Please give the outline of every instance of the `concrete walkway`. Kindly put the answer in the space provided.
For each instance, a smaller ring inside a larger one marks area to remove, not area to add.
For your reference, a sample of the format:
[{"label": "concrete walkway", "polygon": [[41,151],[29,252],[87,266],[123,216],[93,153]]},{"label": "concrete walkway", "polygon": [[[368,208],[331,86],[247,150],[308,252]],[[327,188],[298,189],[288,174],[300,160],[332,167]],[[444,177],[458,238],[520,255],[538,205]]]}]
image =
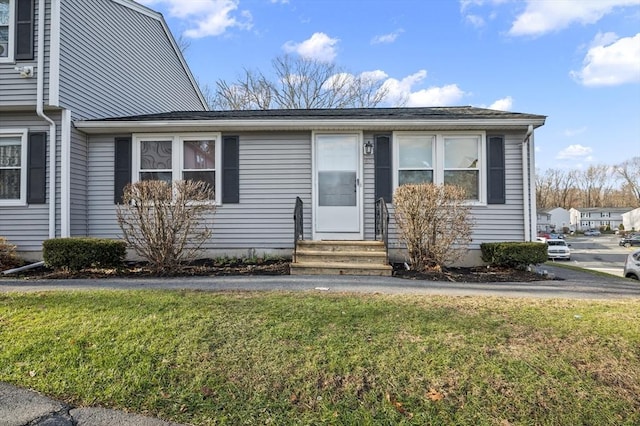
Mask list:
[{"label": "concrete walkway", "polygon": [[[344,293],[416,294],[423,295],[478,296],[593,299],[640,299],[640,282],[616,277],[604,277],[585,272],[544,265],[544,269],[557,279],[523,283],[461,283],[408,280],[389,277],[317,276],[190,277],[155,279],[110,279],[44,280],[0,279],[0,292],[34,292],[64,290],[77,291],[103,289],[117,290],[166,289],[172,290],[187,289],[209,291],[298,291]],[[22,389],[0,382],[0,426],[162,426],[177,424],[138,415],[96,407],[74,408],[33,391]]]}]

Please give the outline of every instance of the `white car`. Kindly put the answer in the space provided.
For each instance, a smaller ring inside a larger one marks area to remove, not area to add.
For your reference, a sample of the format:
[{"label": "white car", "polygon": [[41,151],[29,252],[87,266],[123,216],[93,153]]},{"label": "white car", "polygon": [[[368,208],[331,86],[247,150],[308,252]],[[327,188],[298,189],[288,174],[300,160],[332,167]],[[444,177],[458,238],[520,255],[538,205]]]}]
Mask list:
[{"label": "white car", "polygon": [[624,277],[629,278],[636,279],[636,280],[640,279],[640,250],[638,250],[629,254],[625,262],[624,271]]},{"label": "white car", "polygon": [[566,241],[562,239],[547,239],[546,241],[548,248],[547,250],[549,259],[561,259],[570,260],[570,256],[571,252],[569,247],[570,245],[566,243]]}]

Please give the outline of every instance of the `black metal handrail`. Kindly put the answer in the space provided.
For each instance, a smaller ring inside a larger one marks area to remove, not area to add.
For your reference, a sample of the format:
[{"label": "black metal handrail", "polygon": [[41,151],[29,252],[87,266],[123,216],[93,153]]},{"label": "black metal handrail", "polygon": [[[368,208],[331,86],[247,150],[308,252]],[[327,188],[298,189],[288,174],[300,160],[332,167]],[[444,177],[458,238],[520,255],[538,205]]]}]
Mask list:
[{"label": "black metal handrail", "polygon": [[383,241],[385,246],[386,256],[386,260],[388,264],[389,259],[388,238],[389,218],[389,214],[386,202],[382,197],[375,201],[375,237],[376,241]]},{"label": "black metal handrail", "polygon": [[296,262],[297,246],[297,242],[300,240],[304,240],[304,228],[303,207],[303,203],[300,197],[296,197],[294,212],[293,216],[294,222],[294,241],[293,262]]}]

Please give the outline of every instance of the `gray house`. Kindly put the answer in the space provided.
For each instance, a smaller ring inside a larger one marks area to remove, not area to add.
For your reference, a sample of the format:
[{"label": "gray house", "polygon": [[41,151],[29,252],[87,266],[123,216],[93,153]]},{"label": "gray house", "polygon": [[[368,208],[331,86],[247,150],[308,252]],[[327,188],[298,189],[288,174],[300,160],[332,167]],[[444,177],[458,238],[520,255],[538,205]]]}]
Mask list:
[{"label": "gray house", "polygon": [[[391,197],[396,186],[413,182],[456,183],[466,188],[474,219],[472,250],[464,263],[479,264],[479,245],[486,241],[535,241],[534,130],[544,124],[545,116],[465,107],[319,110],[209,111],[160,14],[127,0],[0,0],[0,27],[0,36],[8,34],[5,53],[0,58],[0,235],[9,239],[26,258],[39,258],[44,239],[71,236],[120,237],[115,211],[126,183],[146,179],[175,180],[194,177],[212,183],[216,193],[213,236],[205,247],[209,255],[294,254],[296,262],[323,249],[323,242],[331,241],[328,251],[335,252],[340,240],[353,247],[344,264],[354,260],[358,253],[385,249],[380,273],[388,273],[387,258],[403,256],[393,220]],[[349,267],[343,264],[333,271],[348,273]],[[384,215],[389,210],[391,219],[387,228]]]},{"label": "gray house", "polygon": [[[214,254],[243,255],[250,253],[290,254],[294,246],[294,223],[292,219],[297,198],[301,200],[303,221],[300,233],[304,240],[372,241],[376,239],[376,202],[382,198],[389,210],[394,187],[412,182],[457,183],[467,188],[475,222],[471,254],[465,263],[479,263],[479,244],[494,241],[533,241],[536,231],[533,144],[533,130],[544,124],[545,116],[496,111],[471,107],[443,107],[439,108],[387,108],[359,109],[175,112],[75,122],[75,127],[87,136],[87,233],[92,236],[113,237],[118,235],[114,206],[127,182],[156,177],[171,180],[181,179],[195,170],[206,171],[215,185],[217,209],[215,214],[213,238],[205,248]],[[392,219],[388,231],[388,246],[392,257],[401,256],[401,248]],[[205,143],[210,152],[202,166],[196,166],[194,144]]]},{"label": "gray house", "polygon": [[206,104],[161,15],[132,1],[126,0],[0,0],[0,235],[18,246],[18,250],[28,257],[39,257],[42,241],[49,238],[88,235],[90,226],[89,194],[97,182],[87,182],[89,156],[96,153],[89,147],[87,135],[74,127],[73,121],[124,115],[153,113],[175,109],[206,110]]}]

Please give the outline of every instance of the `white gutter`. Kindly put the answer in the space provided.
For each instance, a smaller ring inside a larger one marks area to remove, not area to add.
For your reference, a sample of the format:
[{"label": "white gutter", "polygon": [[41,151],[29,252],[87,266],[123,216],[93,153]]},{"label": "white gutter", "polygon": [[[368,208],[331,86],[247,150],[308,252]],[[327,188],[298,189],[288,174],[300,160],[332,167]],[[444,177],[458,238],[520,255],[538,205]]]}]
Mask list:
[{"label": "white gutter", "polygon": [[458,120],[382,119],[337,119],[327,118],[305,119],[284,119],[270,118],[248,119],[213,119],[179,120],[104,120],[78,121],[74,123],[75,127],[86,133],[92,134],[122,132],[197,131],[206,129],[219,131],[258,130],[349,130],[409,130],[415,129],[446,130],[455,129],[478,130],[514,128],[521,128],[527,126],[540,126],[544,124],[544,119],[532,123],[531,119],[491,120],[480,119]]},{"label": "white gutter", "polygon": [[[533,183],[533,187],[531,193],[531,211],[534,213],[531,215],[532,221],[532,228],[530,233],[531,241],[535,241],[537,234],[537,214],[536,216],[537,208],[535,180],[534,178]],[[530,151],[529,162],[530,160],[529,166],[532,173],[535,173],[535,135],[532,129],[532,133],[529,139],[529,153]]]},{"label": "white gutter", "polygon": [[45,0],[39,0],[38,5],[38,41],[37,64],[37,90],[36,111],[37,115],[49,123],[49,223],[49,238],[55,238],[56,234],[56,154],[56,125],[54,121],[45,114],[43,109],[44,103],[44,55],[45,51],[44,47],[45,33]]},{"label": "white gutter", "polygon": [[527,132],[524,138],[522,146],[522,158],[523,180],[523,192],[524,224],[524,242],[532,241],[532,235],[530,219],[531,215],[531,192],[529,187],[530,183],[529,174],[530,171],[529,166],[530,162],[528,161],[529,157],[528,153],[530,144],[528,143],[533,133],[533,124],[528,126]]},{"label": "white gutter", "polygon": [[71,149],[70,145],[71,135],[71,111],[67,109],[63,109],[61,113],[61,145],[60,149],[61,153],[60,178],[61,192],[60,199],[60,209],[61,237],[65,238],[70,236],[70,189]]}]

